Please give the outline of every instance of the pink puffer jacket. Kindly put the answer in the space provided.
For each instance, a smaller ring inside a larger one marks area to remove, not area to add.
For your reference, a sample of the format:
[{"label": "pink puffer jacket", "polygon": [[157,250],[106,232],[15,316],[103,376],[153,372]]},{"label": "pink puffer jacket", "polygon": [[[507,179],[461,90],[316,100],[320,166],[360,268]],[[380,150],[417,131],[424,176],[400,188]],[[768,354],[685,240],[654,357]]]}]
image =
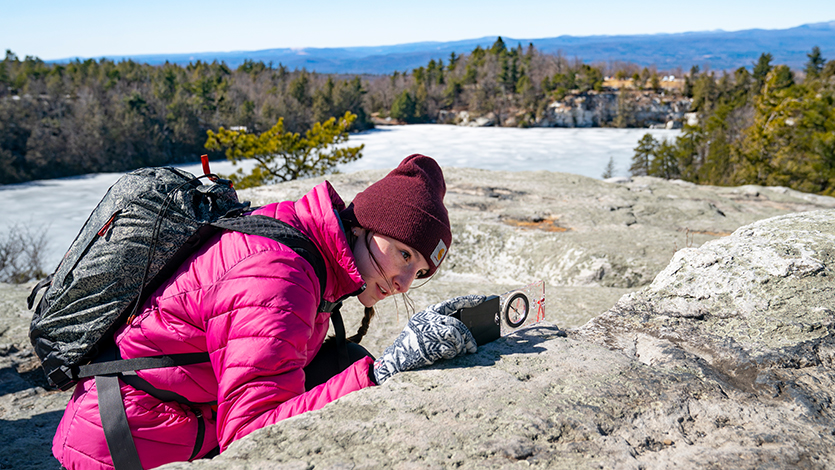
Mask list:
[{"label": "pink puffer jacket", "polygon": [[[353,391],[373,385],[368,375],[370,358],[363,359],[319,387],[305,393],[303,369],[317,353],[327,333],[330,313],[317,313],[320,285],[312,266],[288,247],[266,238],[227,231],[208,243],[144,304],[142,314],[117,332],[116,339],[123,359],[175,353],[209,352],[211,363],[141,371],[137,374],[155,387],[176,392],[194,403],[207,403],[196,407],[158,400],[127,385],[120,386],[129,422],[143,468],[152,468],[174,461],[187,461],[194,450],[199,418],[205,420],[206,434],[199,457],[219,445],[222,451],[232,442],[260,428],[322,406]],[[268,205],[255,212],[283,220],[305,232],[322,252],[327,264],[326,300],[334,301],[363,287],[363,282],[335,212],[345,205],[328,182],[323,182],[298,201]],[[53,454],[68,469],[113,468],[100,420],[95,380],[87,379],[77,385],[53,440]],[[216,420],[210,403],[217,401]]]}]

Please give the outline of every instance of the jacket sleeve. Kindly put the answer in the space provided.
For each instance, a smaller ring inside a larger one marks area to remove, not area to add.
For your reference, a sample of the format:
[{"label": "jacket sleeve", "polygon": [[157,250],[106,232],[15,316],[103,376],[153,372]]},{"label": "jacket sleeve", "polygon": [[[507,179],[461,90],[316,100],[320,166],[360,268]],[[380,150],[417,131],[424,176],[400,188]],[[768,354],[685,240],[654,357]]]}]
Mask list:
[{"label": "jacket sleeve", "polygon": [[206,293],[202,303],[212,310],[206,325],[207,346],[218,383],[218,438],[222,451],[232,442],[260,428],[308,411],[318,409],[326,404],[351,392],[373,385],[368,375],[371,358],[365,358],[311,391],[305,392],[303,367],[307,363],[308,345],[314,330],[318,303],[318,281],[312,267],[295,253],[284,251],[267,251],[250,255],[232,266]]}]

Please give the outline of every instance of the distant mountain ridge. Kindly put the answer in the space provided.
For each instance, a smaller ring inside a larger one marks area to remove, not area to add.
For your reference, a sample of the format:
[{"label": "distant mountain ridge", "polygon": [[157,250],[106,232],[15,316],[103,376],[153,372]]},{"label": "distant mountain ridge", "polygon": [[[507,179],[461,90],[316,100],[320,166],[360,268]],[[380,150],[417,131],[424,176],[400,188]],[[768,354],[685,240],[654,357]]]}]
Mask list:
[{"label": "distant mountain ridge", "polygon": [[[569,58],[577,57],[588,63],[623,61],[635,63],[641,66],[655,66],[660,70],[689,70],[693,65],[712,70],[731,70],[743,66],[750,67],[763,51],[773,54],[773,64],[786,64],[793,68],[802,68],[812,47],[819,46],[825,59],[835,59],[835,20],[776,30],[753,29],[737,31],[713,31],[633,35],[561,36],[550,38],[524,39],[502,36],[509,48],[532,43],[540,51],[553,54],[560,53]],[[396,45],[340,48],[282,48],[251,51],[207,52],[184,54],[161,54],[104,56],[112,60],[132,60],[151,64],[174,63],[183,65],[196,61],[223,61],[231,67],[237,67],[246,60],[280,63],[292,70],[301,68],[321,73],[366,74],[387,74],[397,71],[406,71],[427,64],[430,59],[448,60],[450,53],[467,54],[477,46],[490,47],[498,36],[490,36],[474,39],[445,42],[420,42]],[[74,58],[49,62],[66,62]]]}]

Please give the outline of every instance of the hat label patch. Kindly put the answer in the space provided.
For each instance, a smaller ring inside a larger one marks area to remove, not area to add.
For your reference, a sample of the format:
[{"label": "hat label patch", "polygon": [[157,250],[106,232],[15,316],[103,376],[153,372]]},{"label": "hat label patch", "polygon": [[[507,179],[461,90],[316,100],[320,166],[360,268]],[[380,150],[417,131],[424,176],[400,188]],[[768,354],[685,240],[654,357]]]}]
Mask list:
[{"label": "hat label patch", "polygon": [[447,251],[447,248],[443,240],[439,240],[438,244],[431,255],[431,259],[435,267],[439,266],[445,255]]}]

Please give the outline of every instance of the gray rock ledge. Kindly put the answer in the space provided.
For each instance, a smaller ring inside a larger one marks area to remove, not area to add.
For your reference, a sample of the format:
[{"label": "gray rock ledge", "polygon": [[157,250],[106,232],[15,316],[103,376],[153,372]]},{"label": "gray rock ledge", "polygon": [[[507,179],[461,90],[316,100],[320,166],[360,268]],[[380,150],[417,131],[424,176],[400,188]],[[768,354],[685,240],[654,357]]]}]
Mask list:
[{"label": "gray rock ledge", "polygon": [[552,324],[540,324],[482,347],[479,352],[423,370],[399,374],[381,386],[354,393],[324,408],[258,431],[232,445],[228,451],[211,461],[168,465],[167,469],[354,468],[601,468],[827,468],[835,464],[835,417],[832,406],[835,390],[832,300],[835,296],[835,209],[777,217],[740,228],[728,237],[680,252],[649,286],[622,298],[610,311],[567,333]]},{"label": "gray rock ledge", "polygon": [[[515,466],[549,468],[823,468],[833,465],[832,363],[834,199],[778,188],[753,186],[722,188],[645,177],[607,182],[573,175],[544,172],[496,172],[446,167],[449,206],[455,237],[450,257],[434,280],[409,293],[416,308],[459,294],[503,292],[538,279],[546,280],[547,322],[482,347],[479,352],[423,370],[400,374],[381,386],[354,393],[323,408],[251,434],[211,461],[171,464],[166,468],[501,468]],[[58,469],[51,455],[51,437],[70,394],[47,390],[27,340],[29,313],[24,302],[31,286],[0,286],[0,468]],[[410,310],[400,299],[385,300],[363,344],[378,355],[401,330]],[[242,191],[255,205],[298,197],[322,178]],[[386,173],[379,170],[327,177],[346,200]],[[352,303],[344,309],[348,331],[356,328],[361,310]]]}]

